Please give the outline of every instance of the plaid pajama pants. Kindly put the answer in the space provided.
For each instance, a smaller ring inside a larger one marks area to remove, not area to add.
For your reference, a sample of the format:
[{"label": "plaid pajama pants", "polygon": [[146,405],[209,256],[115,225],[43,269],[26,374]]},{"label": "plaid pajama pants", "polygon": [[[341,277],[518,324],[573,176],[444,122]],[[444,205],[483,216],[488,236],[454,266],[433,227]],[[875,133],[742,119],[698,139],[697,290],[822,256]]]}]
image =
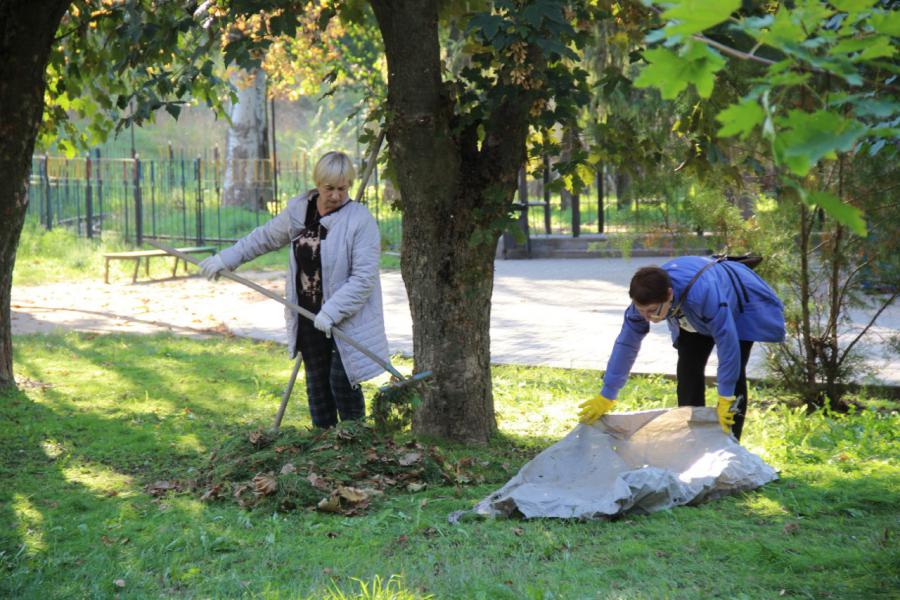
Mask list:
[{"label": "plaid pajama pants", "polygon": [[341,421],[361,419],[365,413],[364,398],[361,389],[352,387],[347,376],[334,340],[328,338],[307,319],[299,319],[298,344],[304,363],[309,410],[313,425],[320,428],[332,427],[337,424],[339,416]]}]

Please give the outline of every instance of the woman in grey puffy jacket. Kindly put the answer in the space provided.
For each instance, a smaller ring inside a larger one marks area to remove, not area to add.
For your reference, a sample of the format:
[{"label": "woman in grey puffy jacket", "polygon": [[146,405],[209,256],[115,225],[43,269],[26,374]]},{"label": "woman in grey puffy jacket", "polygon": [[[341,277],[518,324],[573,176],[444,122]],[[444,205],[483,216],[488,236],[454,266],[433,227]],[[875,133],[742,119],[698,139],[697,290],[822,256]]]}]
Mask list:
[{"label": "woman in grey puffy jacket", "polygon": [[383,368],[351,346],[331,337],[331,328],[335,326],[388,363],[388,347],[384,326],[379,268],[381,246],[377,224],[366,206],[349,199],[348,191],[356,174],[351,161],[343,152],[328,152],[318,162],[313,173],[316,188],[290,200],[286,209],[273,219],[218,254],[201,262],[202,274],[212,279],[223,268],[232,270],[255,257],[291,244],[286,299],[316,314],[315,322],[300,317],[289,309],[285,310],[289,351],[293,358],[298,350],[303,357],[309,406],[313,425],[317,427],[332,427],[339,420],[359,419],[364,416],[364,399],[358,383],[382,373]]}]

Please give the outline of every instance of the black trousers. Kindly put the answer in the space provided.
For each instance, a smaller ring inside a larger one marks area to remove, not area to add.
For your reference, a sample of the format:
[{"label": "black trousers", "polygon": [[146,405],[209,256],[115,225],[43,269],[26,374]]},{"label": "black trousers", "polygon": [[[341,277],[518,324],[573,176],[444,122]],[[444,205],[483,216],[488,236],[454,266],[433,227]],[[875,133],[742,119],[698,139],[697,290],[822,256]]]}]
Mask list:
[{"label": "black trousers", "polygon": [[[678,355],[677,372],[677,397],[679,406],[705,406],[705,368],[715,343],[713,337],[680,329],[677,344]],[[747,392],[746,369],[753,341],[740,341],[740,373],[735,390],[738,411],[735,416],[735,422],[732,428],[733,435],[739,440],[741,436],[747,405]]]},{"label": "black trousers", "polygon": [[328,338],[307,319],[299,319],[298,345],[304,362],[308,403],[312,422],[315,427],[326,428],[336,426],[339,416],[341,421],[363,419],[365,412],[364,398],[360,387],[352,387],[347,376],[334,340]]}]

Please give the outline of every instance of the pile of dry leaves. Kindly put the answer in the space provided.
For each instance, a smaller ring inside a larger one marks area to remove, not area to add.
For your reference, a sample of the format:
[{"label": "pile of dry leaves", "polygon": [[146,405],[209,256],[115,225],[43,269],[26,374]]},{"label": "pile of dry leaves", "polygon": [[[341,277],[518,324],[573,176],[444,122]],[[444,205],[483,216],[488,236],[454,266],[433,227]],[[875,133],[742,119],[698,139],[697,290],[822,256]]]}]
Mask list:
[{"label": "pile of dry leaves", "polygon": [[430,485],[454,485],[482,481],[483,476],[473,471],[474,460],[466,459],[454,462],[446,460],[436,447],[425,447],[414,441],[402,444],[378,434],[370,425],[360,422],[347,422],[326,431],[301,431],[287,426],[275,437],[260,430],[242,432],[222,444],[211,456],[199,479],[192,484],[204,501],[233,500],[243,507],[286,511],[300,509],[309,509],[353,515],[362,512],[377,498],[392,491],[418,492]]}]

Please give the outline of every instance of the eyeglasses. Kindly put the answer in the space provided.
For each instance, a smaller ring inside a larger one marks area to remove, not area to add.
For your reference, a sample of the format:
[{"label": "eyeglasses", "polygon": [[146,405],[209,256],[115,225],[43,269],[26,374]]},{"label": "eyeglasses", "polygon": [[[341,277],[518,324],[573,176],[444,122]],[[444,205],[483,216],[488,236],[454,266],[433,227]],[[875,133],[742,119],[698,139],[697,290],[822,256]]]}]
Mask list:
[{"label": "eyeglasses", "polygon": [[665,302],[660,304],[658,309],[657,310],[654,314],[655,317],[660,317],[662,316],[662,312],[664,307],[669,302]]},{"label": "eyeglasses", "polygon": [[641,308],[637,310],[648,320],[660,320],[665,317],[668,311],[668,307],[671,306],[671,301],[667,300],[659,304],[656,309],[647,309]]}]

